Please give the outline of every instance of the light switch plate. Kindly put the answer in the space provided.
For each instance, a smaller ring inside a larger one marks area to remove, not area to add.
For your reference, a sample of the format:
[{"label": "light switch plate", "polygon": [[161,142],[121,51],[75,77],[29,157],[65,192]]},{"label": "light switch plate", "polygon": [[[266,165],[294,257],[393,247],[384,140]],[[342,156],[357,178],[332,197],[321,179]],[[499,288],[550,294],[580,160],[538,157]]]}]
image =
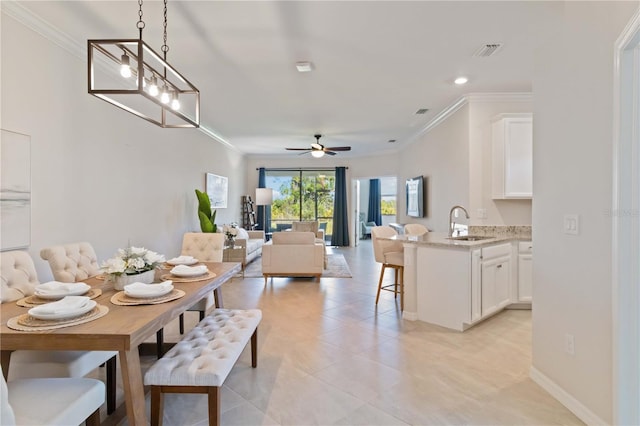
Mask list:
[{"label": "light switch plate", "polygon": [[565,234],[574,235],[578,235],[579,231],[579,218],[577,214],[564,214],[564,225],[563,229]]}]

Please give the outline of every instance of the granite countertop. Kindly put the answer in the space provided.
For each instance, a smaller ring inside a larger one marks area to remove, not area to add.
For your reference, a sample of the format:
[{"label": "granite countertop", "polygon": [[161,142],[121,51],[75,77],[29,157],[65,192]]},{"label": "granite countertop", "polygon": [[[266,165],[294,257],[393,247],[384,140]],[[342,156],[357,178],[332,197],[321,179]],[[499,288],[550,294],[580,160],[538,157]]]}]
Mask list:
[{"label": "granite countertop", "polygon": [[481,239],[473,241],[458,240],[449,238],[447,233],[443,232],[430,232],[420,236],[397,235],[389,239],[396,240],[418,245],[419,246],[429,246],[458,249],[466,249],[479,248],[503,242],[518,241],[527,241],[531,239],[527,237],[510,235],[484,236]]}]

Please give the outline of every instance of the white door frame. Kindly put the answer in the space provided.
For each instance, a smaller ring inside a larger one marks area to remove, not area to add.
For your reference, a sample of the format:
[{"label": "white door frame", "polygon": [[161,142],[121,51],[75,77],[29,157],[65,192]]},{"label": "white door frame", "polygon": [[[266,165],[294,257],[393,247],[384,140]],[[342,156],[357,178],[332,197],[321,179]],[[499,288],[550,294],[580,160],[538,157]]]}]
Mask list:
[{"label": "white door frame", "polygon": [[612,344],[613,364],[613,424],[640,424],[640,327],[640,9],[616,41],[614,53],[614,108],[613,197],[611,215],[613,228],[612,243],[612,286],[613,340]]}]

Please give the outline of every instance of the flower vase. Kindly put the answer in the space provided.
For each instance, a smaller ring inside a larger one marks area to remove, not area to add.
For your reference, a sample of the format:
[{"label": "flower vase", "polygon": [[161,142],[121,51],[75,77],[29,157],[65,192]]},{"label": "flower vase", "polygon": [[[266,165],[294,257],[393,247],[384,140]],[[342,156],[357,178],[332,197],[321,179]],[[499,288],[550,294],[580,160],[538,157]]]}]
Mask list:
[{"label": "flower vase", "polygon": [[233,249],[235,245],[235,239],[233,238],[228,238],[227,241],[227,247]]},{"label": "flower vase", "polygon": [[112,277],[111,280],[114,284],[114,290],[123,290],[126,285],[136,282],[139,282],[149,284],[153,283],[155,276],[155,270],[153,269],[141,273],[132,275],[122,274],[118,276]]}]

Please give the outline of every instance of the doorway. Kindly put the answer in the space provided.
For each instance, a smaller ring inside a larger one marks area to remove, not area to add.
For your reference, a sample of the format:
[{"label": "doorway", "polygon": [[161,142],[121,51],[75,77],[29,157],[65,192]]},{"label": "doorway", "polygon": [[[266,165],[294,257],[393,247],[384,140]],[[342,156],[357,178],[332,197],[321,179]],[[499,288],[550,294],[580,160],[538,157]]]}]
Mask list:
[{"label": "doorway", "polygon": [[397,221],[397,176],[377,176],[379,177],[359,178],[353,180],[353,206],[355,206],[353,224],[354,246],[357,246],[359,241],[370,238],[367,231],[370,226],[368,223],[372,221],[372,216],[369,215],[369,210],[371,181],[375,179],[379,181],[380,195],[379,207],[380,211],[380,217],[378,225],[388,225]]}]

